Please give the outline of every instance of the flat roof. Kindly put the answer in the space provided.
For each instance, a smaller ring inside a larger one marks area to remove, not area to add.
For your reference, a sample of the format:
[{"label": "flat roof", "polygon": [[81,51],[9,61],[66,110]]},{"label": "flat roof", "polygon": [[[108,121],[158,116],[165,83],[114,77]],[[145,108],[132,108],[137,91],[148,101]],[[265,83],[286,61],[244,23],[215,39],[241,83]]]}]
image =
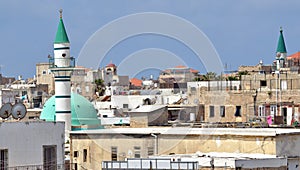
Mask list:
[{"label": "flat roof", "polygon": [[174,157],[179,158],[177,157],[184,158],[184,157],[189,158],[207,157],[220,158],[230,158],[247,159],[261,159],[276,158],[280,158],[276,155],[267,154],[253,153],[241,153],[223,152],[211,152],[205,153],[201,152],[197,152],[193,154],[181,154],[167,155],[151,156],[151,158],[158,158],[156,157],[163,158],[172,158]]},{"label": "flat roof", "polygon": [[130,111],[128,112],[131,113],[147,113],[151,112],[164,108],[166,108],[166,105],[140,105],[139,108],[133,109]]},{"label": "flat roof", "polygon": [[132,128],[129,127],[125,128],[116,128],[98,129],[78,130],[69,132],[72,134],[96,134],[100,135],[105,134],[152,134],[150,133],[165,135],[210,135],[219,136],[225,135],[248,136],[272,136],[288,134],[290,135],[295,134],[300,135],[300,129],[277,128],[203,128],[181,127],[159,127],[137,128]]}]

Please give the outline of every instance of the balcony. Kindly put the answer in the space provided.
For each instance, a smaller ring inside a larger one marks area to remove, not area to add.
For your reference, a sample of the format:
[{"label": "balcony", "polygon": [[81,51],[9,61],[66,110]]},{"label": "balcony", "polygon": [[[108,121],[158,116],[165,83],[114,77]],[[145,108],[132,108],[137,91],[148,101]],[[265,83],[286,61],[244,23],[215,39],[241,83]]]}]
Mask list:
[{"label": "balcony", "polygon": [[74,68],[75,66],[75,59],[74,57],[66,58],[55,58],[51,57],[50,59],[49,57],[49,67],[50,69],[61,68]]}]

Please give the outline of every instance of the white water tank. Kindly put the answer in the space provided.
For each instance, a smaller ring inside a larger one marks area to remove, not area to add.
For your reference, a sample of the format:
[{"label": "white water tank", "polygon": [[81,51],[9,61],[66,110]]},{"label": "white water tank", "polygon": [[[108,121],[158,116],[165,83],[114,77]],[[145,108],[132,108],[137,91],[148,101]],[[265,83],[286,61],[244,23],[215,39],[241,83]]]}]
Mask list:
[{"label": "white water tank", "polygon": [[196,118],[195,115],[195,113],[190,113],[190,121],[194,122]]}]

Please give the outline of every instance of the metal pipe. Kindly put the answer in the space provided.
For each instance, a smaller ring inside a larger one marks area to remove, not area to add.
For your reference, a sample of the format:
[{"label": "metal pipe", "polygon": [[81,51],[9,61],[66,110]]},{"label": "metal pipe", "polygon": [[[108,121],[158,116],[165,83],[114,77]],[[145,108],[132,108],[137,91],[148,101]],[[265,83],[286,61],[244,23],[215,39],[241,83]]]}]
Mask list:
[{"label": "metal pipe", "polygon": [[156,155],[158,155],[158,136],[153,133],[149,134],[155,138],[154,148],[155,154]]}]

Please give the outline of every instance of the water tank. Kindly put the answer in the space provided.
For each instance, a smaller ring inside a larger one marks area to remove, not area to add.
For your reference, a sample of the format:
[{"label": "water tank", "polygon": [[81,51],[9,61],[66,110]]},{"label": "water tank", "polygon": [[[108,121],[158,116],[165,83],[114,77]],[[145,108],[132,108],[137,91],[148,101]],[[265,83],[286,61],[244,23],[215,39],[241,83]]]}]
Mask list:
[{"label": "water tank", "polygon": [[194,122],[196,118],[195,113],[190,113],[190,121],[193,122]]}]

